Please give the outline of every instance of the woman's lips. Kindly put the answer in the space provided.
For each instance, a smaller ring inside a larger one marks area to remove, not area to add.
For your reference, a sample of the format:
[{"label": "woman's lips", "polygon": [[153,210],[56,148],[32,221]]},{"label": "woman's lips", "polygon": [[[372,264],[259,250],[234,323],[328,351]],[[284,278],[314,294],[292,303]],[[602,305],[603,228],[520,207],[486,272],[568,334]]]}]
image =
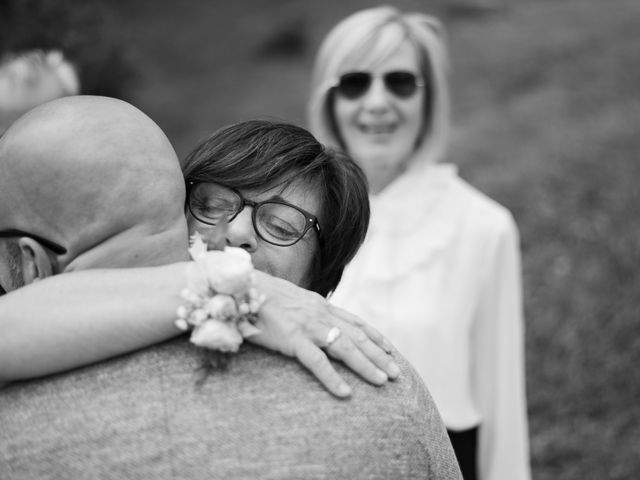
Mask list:
[{"label": "woman's lips", "polygon": [[363,133],[376,135],[377,134],[391,134],[396,130],[397,126],[396,124],[359,124],[359,128]]}]

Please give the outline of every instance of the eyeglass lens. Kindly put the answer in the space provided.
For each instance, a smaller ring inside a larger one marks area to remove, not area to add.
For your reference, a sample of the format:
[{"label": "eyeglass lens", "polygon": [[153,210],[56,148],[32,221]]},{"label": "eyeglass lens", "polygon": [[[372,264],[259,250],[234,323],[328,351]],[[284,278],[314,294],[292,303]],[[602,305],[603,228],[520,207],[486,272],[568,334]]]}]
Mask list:
[{"label": "eyeglass lens", "polygon": [[297,242],[306,233],[308,220],[304,213],[292,206],[275,200],[255,203],[242,198],[238,193],[233,190],[223,186],[210,183],[200,183],[195,185],[189,196],[189,209],[196,219],[208,224],[215,225],[225,217],[230,223],[240,212],[246,204],[254,207],[252,218],[254,227],[261,238],[276,245],[287,246]]},{"label": "eyeglass lens", "polygon": [[307,219],[303,213],[288,205],[284,204],[267,202],[259,205],[255,210],[256,226],[258,231],[263,238],[276,244],[287,245],[296,241],[304,235],[307,223]]},{"label": "eyeglass lens", "polygon": [[[413,95],[419,85],[416,75],[411,72],[405,71],[391,71],[382,75],[383,81],[385,86],[388,91],[400,98],[407,98]],[[337,87],[340,94],[349,99],[354,100],[364,95],[369,90],[374,76],[369,72],[351,72],[341,76]]]}]

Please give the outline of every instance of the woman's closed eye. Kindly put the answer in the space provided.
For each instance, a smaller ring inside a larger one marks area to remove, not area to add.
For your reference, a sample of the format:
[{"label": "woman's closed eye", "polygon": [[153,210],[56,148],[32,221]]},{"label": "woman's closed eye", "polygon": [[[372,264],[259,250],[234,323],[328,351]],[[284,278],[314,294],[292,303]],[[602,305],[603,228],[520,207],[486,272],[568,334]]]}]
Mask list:
[{"label": "woman's closed eye", "polygon": [[191,208],[200,216],[210,219],[219,219],[225,216],[231,216],[236,212],[233,203],[222,199],[207,199],[195,198],[191,200]]},{"label": "woman's closed eye", "polygon": [[275,215],[265,215],[260,217],[260,222],[269,234],[281,240],[286,241],[292,240],[300,236],[300,230],[286,220]]}]

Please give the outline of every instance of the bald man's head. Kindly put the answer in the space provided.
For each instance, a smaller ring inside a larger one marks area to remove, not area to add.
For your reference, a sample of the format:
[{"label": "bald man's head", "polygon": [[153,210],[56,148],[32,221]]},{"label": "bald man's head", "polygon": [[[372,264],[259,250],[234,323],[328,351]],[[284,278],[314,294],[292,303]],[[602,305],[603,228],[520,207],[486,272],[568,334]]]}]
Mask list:
[{"label": "bald man's head", "polygon": [[74,96],[53,101],[35,108],[16,121],[0,140],[0,231],[20,230],[62,246],[67,252],[53,256],[57,264],[53,273],[87,268],[153,265],[183,258],[187,235],[183,212],[184,198],[184,183],[176,155],[166,136],[150,118],[126,102],[106,97]]}]

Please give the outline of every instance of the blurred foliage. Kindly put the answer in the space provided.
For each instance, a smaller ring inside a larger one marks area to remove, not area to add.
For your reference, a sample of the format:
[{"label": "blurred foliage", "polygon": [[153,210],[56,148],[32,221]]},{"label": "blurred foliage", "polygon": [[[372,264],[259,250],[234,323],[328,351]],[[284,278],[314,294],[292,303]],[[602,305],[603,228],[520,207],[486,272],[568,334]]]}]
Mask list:
[{"label": "blurred foliage", "polygon": [[126,37],[116,23],[114,8],[121,13],[128,3],[123,0],[1,0],[0,5],[0,54],[26,51],[32,49],[60,49],[76,67],[79,74],[82,93],[111,96],[121,98],[126,97],[127,89],[134,77],[134,71],[127,58],[125,41]]},{"label": "blurred foliage", "polygon": [[541,5],[529,2],[486,25],[468,24],[454,31],[458,57],[455,61],[456,127],[453,154],[465,177],[511,209],[521,229],[524,265],[528,396],[534,479],[635,479],[640,468],[640,372],[636,367],[640,362],[640,203],[637,120],[640,116],[639,78],[640,34],[636,28],[640,17],[640,3],[620,0],[614,12],[595,1],[567,1]]}]

